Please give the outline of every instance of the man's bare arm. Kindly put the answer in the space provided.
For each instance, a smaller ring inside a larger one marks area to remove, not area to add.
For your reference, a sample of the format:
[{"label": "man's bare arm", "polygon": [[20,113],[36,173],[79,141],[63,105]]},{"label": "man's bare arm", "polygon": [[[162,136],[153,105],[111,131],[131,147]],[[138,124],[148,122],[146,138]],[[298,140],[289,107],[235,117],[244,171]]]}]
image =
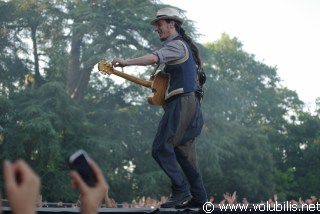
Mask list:
[{"label": "man's bare arm", "polygon": [[113,67],[122,67],[134,65],[141,66],[152,65],[158,63],[159,59],[155,54],[148,54],[143,56],[131,59],[125,59],[117,58],[113,59],[112,64]]}]

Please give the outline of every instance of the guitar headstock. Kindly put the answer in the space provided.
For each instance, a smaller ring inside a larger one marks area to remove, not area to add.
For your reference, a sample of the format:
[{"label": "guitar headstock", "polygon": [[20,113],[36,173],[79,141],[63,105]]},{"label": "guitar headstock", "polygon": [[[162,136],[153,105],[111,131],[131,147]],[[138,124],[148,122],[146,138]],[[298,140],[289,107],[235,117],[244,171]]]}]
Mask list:
[{"label": "guitar headstock", "polygon": [[113,68],[111,64],[104,60],[101,60],[98,64],[98,70],[103,73],[106,74],[111,75],[113,72],[112,73],[113,69]]}]

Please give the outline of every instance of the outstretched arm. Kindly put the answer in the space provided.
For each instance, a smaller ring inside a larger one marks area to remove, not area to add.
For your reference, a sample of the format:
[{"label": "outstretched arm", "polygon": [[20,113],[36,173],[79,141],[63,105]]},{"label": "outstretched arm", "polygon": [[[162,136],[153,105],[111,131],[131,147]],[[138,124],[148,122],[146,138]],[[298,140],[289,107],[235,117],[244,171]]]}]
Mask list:
[{"label": "outstretched arm", "polygon": [[153,54],[149,54],[136,58],[130,59],[114,58],[112,62],[112,66],[115,67],[122,67],[134,65],[141,66],[152,65],[158,63],[159,59],[157,55]]}]

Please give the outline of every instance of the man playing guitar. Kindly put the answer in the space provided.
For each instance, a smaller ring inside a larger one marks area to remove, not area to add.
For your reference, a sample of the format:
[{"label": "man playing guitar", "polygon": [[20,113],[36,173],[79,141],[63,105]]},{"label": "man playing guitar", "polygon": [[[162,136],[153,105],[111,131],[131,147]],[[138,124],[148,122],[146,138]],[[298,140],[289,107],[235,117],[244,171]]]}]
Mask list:
[{"label": "man playing guitar", "polygon": [[[162,208],[200,208],[207,200],[207,194],[197,165],[196,158],[195,138],[200,135],[203,125],[203,119],[200,102],[196,92],[199,87],[198,75],[201,70],[201,62],[197,48],[181,26],[184,21],[177,10],[173,8],[168,7],[159,10],[155,18],[151,22],[163,43],[163,47],[155,52],[137,58],[127,59],[115,58],[111,63],[113,67],[122,67],[136,65],[144,66],[148,65],[161,64],[165,65],[163,71],[169,77],[167,86],[164,97],[164,113],[158,127],[152,146],[152,155],[159,165],[171,180],[172,196],[167,202],[161,205]],[[180,172],[179,164],[187,178],[187,182]]]}]

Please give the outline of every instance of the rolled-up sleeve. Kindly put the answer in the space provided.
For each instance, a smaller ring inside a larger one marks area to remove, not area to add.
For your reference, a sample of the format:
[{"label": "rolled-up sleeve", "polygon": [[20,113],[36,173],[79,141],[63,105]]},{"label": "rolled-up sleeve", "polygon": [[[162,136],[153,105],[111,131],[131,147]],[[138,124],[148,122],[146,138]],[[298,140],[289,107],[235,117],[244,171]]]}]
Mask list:
[{"label": "rolled-up sleeve", "polygon": [[159,60],[158,64],[166,63],[172,61],[178,60],[186,56],[186,51],[181,41],[177,40],[172,40],[160,49],[152,53],[158,56]]}]

